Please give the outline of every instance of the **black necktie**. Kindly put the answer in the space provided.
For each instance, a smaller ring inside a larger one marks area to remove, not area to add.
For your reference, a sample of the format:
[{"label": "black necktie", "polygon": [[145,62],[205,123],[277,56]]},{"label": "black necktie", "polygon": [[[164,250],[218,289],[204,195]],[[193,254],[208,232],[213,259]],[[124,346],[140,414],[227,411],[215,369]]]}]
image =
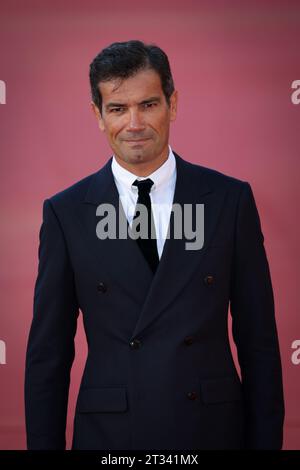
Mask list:
[{"label": "black necktie", "polygon": [[[147,238],[142,238],[139,236],[136,240],[144,256],[148,262],[154,274],[159,262],[159,258],[157,249],[157,245],[155,227],[153,215],[151,207],[151,203],[150,192],[151,188],[154,183],[150,178],[148,178],[144,180],[135,180],[133,185],[137,186],[138,190],[138,197],[137,204],[133,221],[132,228],[135,228],[136,232],[138,233],[142,232],[138,228],[140,224],[139,222],[135,220],[139,213],[138,204],[142,204],[146,206],[147,212]],[[155,237],[156,238],[151,238],[151,226]],[[140,221],[143,221],[142,217]]]}]

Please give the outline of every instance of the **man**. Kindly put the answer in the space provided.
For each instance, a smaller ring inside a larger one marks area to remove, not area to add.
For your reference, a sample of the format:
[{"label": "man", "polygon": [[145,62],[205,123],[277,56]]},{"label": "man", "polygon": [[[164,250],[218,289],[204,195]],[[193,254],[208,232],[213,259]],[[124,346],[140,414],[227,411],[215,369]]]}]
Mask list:
[{"label": "man", "polygon": [[[160,48],[137,41],[111,44],[95,58],[90,67],[93,106],[100,128],[106,135],[114,154],[100,170],[45,201],[40,235],[39,268],[34,297],[34,314],[27,349],[25,388],[27,439],[29,449],[64,449],[70,371],[74,357],[74,340],[78,310],[82,312],[89,351],[77,401],[72,449],[174,449],[281,449],[284,411],[281,365],[274,311],[273,293],[259,217],[250,184],[189,162],[174,153],[169,145],[169,126],[176,117],[177,99],[167,56]],[[197,249],[186,249],[187,236],[175,237],[168,228],[177,229],[172,204],[182,207],[204,206],[204,245]],[[141,234],[137,237],[103,236],[104,208],[115,207],[118,229],[125,215],[129,234]],[[229,305],[241,373],[240,379],[232,358],[227,329],[228,309]],[[147,219],[141,219],[142,207],[147,209]],[[142,223],[147,235],[142,237]]]}]

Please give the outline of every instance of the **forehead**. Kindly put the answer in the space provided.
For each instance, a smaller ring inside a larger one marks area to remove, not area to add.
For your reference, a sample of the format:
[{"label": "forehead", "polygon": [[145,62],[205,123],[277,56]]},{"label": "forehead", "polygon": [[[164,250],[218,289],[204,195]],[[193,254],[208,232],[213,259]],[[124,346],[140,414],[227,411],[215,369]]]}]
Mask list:
[{"label": "forehead", "polygon": [[109,81],[99,83],[99,87],[102,97],[103,104],[113,99],[115,101],[141,101],[149,96],[159,96],[163,94],[160,77],[157,72],[151,69],[138,71],[135,75],[126,79],[113,79]]}]

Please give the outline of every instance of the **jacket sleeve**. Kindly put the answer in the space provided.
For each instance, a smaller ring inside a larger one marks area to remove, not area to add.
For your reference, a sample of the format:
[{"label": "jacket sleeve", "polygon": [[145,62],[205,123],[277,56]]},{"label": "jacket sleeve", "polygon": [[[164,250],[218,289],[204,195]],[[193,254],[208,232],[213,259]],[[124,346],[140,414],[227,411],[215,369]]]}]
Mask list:
[{"label": "jacket sleeve", "polygon": [[233,257],[230,307],[232,318],[232,326],[233,338],[236,345],[241,374],[245,409],[246,431],[246,447],[252,449],[281,449],[283,437],[284,405],[281,362],[277,330],[275,319],[273,291],[268,262],[264,246],[264,237],[261,230],[260,220],[251,187],[248,183],[243,183],[239,201],[239,206],[237,214],[235,238],[235,253]]},{"label": "jacket sleeve", "polygon": [[39,248],[38,252],[39,260],[38,273],[35,285],[33,308],[33,317],[28,340],[26,356],[25,381],[25,407],[27,442],[28,449],[65,449],[65,433],[70,377],[70,372],[74,357],[74,339],[79,311],[76,296],[72,269],[63,232],[50,200],[45,200],[43,207],[43,220],[39,235]]}]

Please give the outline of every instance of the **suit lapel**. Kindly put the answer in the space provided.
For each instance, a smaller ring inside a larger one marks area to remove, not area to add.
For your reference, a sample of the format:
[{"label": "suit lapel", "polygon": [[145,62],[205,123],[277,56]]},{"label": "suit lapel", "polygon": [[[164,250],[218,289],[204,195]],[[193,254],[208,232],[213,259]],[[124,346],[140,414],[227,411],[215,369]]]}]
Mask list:
[{"label": "suit lapel", "polygon": [[[111,168],[111,164],[112,158],[110,158],[103,168],[97,172],[92,180],[84,200],[84,210],[81,217],[82,224],[84,231],[88,238],[88,245],[98,266],[103,267],[102,271],[107,273],[107,282],[111,281],[117,284],[138,302],[142,305],[146,294],[152,281],[153,275],[135,240],[130,238],[124,239],[118,238],[119,228],[119,209],[127,227],[129,226],[121,202],[119,205],[119,195],[114,180]],[[116,230],[117,238],[101,240],[96,236],[96,226],[100,219],[96,214],[96,209],[101,204],[109,204],[115,208],[117,217]]]},{"label": "suit lapel", "polygon": [[155,320],[173,302],[191,278],[193,273],[199,266],[203,257],[206,253],[220,214],[224,199],[224,190],[217,191],[208,185],[200,166],[196,167],[190,163],[182,159],[173,152],[176,158],[177,176],[173,204],[204,204],[204,245],[202,249],[198,250],[185,250],[185,243],[190,241],[184,237],[181,239],[172,238],[174,221],[171,217],[171,237],[165,241],[163,253],[158,268],[151,284],[140,315],[131,339],[137,336]]}]

